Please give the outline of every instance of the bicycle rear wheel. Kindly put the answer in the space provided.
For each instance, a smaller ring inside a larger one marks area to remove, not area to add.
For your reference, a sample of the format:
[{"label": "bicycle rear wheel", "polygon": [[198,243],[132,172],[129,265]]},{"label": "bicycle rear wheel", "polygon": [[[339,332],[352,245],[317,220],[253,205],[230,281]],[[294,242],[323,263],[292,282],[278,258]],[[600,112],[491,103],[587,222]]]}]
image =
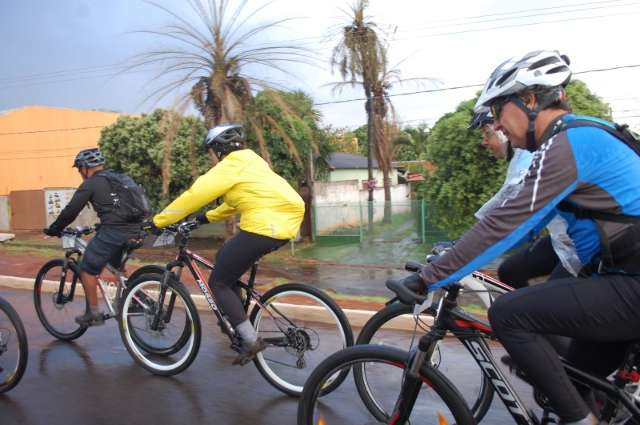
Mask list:
[{"label": "bicycle rear wheel", "polygon": [[201,340],[201,326],[198,313],[189,293],[182,283],[171,279],[163,285],[163,274],[144,274],[129,284],[126,294],[121,301],[119,326],[122,340],[130,354],[139,365],[154,374],[168,376],[182,372],[192,363],[198,352]]},{"label": "bicycle rear wheel", "polygon": [[[257,355],[254,362],[259,371],[270,384],[281,391],[292,396],[299,396],[307,378],[316,366],[329,355],[353,344],[354,339],[350,324],[341,308],[325,293],[308,285],[291,283],[272,288],[261,297],[260,303],[255,305],[249,317],[259,336],[268,344],[268,348]],[[338,387],[348,373],[347,369],[329,380],[323,389],[323,393],[328,393]]]},{"label": "bicycle rear wheel", "polygon": [[[298,407],[298,425],[315,425],[319,423],[353,425],[360,425],[396,423],[397,415],[393,410],[400,399],[400,391],[405,378],[405,373],[410,353],[391,347],[379,345],[357,345],[340,351],[330,356],[317,367],[306,382]],[[422,382],[416,402],[411,410],[408,423],[414,424],[431,425],[451,424],[468,425],[476,423],[463,398],[442,373],[432,367],[422,366],[419,377]],[[369,371],[367,385],[380,395],[378,399],[379,409],[374,411],[363,405],[354,381],[348,378],[334,393],[323,396],[322,389],[332,377],[350,368],[364,368]]]},{"label": "bicycle rear wheel", "polygon": [[39,271],[36,278],[34,288],[34,304],[40,322],[50,334],[59,339],[68,341],[76,339],[85,333],[88,328],[75,323],[75,317],[83,314],[88,308],[88,301],[85,296],[80,278],[80,271],[77,265],[70,261],[65,269],[63,259],[55,259],[46,263]]},{"label": "bicycle rear wheel", "polygon": [[26,369],[28,358],[28,348],[26,334],[22,322],[17,313],[9,303],[0,297],[0,393],[3,393],[15,387],[23,376]]},{"label": "bicycle rear wheel", "polygon": [[[457,348],[461,348],[463,353],[467,351],[457,340],[449,339],[440,342],[431,360],[432,365],[446,375],[449,380],[460,389],[464,397],[471,409],[477,422],[482,420],[491,406],[494,394],[493,388],[489,380],[479,368],[460,374],[460,368],[456,366],[460,358]],[[399,302],[395,302],[385,307],[369,319],[359,334],[356,344],[378,344],[391,345],[408,351],[415,335],[410,329],[415,323],[416,318],[412,315],[414,307]],[[374,409],[376,404],[376,393],[366,393],[366,370],[357,367],[354,371],[354,378],[365,395],[362,400]],[[417,328],[422,334],[429,331],[434,316],[427,314],[421,314],[418,318]],[[412,342],[417,345],[417,339]]]}]

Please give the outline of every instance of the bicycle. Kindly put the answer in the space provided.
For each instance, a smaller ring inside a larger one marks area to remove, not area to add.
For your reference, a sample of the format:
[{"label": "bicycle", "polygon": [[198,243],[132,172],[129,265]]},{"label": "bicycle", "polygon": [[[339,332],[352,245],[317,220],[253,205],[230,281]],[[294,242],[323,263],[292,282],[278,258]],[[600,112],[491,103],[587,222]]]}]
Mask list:
[{"label": "bicycle", "polygon": [[[414,303],[407,304],[400,301],[397,296],[388,301],[383,308],[371,317],[365,324],[361,330],[356,341],[356,345],[361,345],[374,343],[383,344],[391,344],[407,349],[413,345],[414,333],[417,328],[427,332],[432,325],[437,309],[437,302],[433,301],[435,294],[431,293],[427,308],[417,312]],[[479,369],[474,376],[454,377],[449,374],[449,380],[465,379],[465,389],[464,396],[477,422],[483,419],[490,407],[494,396],[494,392],[489,380]],[[484,306],[489,309],[496,296],[515,290],[512,287],[484,273],[476,271],[460,280],[465,293],[473,293],[478,295]],[[430,361],[433,366],[445,371],[448,366],[455,369],[455,364],[449,365],[446,358],[450,357],[443,354],[444,348],[439,344],[436,348]],[[412,316],[414,322],[414,332],[408,333],[404,333],[390,330],[396,327],[397,320],[407,316]],[[419,272],[422,265],[416,262],[406,262],[405,269],[410,272]],[[358,382],[365,381],[361,369],[355,368],[354,373],[354,379]],[[435,249],[433,254],[438,255],[443,251]]]},{"label": "bicycle", "polygon": [[[525,406],[505,375],[498,366],[485,340],[495,338],[489,324],[464,311],[456,304],[463,286],[458,283],[448,286],[436,312],[435,321],[429,332],[420,339],[417,348],[409,352],[379,345],[366,345],[351,347],[334,354],[325,360],[310,376],[299,403],[298,425],[316,424],[320,415],[332,414],[317,403],[323,383],[329,377],[345,368],[368,368],[377,363],[392,366],[401,370],[391,403],[383,405],[378,396],[372,397],[373,379],[380,377],[375,368],[366,371],[364,385],[356,385],[359,396],[365,405],[369,418],[385,423],[397,425],[414,422],[414,416],[418,415],[428,423],[455,423],[462,425],[477,423],[457,388],[429,363],[438,343],[449,332],[466,347],[517,424],[547,424],[556,423],[553,411],[544,395],[534,387],[534,398],[543,410],[542,418],[537,418],[535,414]],[[640,423],[640,342],[633,342],[628,350],[623,362],[611,381],[596,377],[565,363],[564,366],[569,376],[574,382],[601,392],[606,397],[601,412],[604,423],[617,423],[621,416],[626,416],[633,423]],[[405,286],[406,280],[389,280],[386,285],[405,303],[418,303],[427,300],[426,296],[415,293]],[[421,392],[444,401],[435,407],[428,403],[416,402]]]},{"label": "bicycle", "polygon": [[0,297],[0,394],[9,391],[17,385],[23,376],[27,366],[28,358],[28,342],[23,324],[18,314],[8,301]]},{"label": "bicycle", "polygon": [[[64,258],[50,260],[39,271],[35,279],[34,292],[34,303],[39,320],[51,335],[63,341],[70,341],[78,338],[86,332],[89,327],[75,323],[75,316],[79,315],[89,308],[80,279],[79,263],[88,243],[80,237],[94,233],[95,227],[80,227],[76,229],[66,228],[61,235],[63,248],[65,252]],[[195,306],[185,287],[176,282],[167,282],[165,292],[170,291],[173,303],[178,303],[185,312],[184,319],[178,331],[180,346],[177,350],[169,350],[165,347],[156,345],[138,336],[136,328],[119,326],[122,339],[127,349],[131,352],[129,345],[135,345],[137,349],[141,349],[158,356],[166,356],[177,353],[187,342],[197,350],[200,341],[199,320]],[[124,267],[132,251],[141,246],[141,241],[130,241],[124,249],[120,268],[116,268],[109,264],[105,268],[115,277],[115,281],[107,280],[102,274],[98,280],[98,286],[107,309],[104,315],[105,321],[111,318],[120,319],[123,304],[130,282],[145,274],[164,271],[161,267],[152,265],[140,267],[127,279],[124,273]],[[155,371],[159,375],[169,375],[177,373],[187,367],[196,355],[190,351],[185,353],[175,368]],[[139,298],[132,305],[142,314],[143,309],[159,309],[153,299]],[[169,334],[171,329],[161,326],[155,328],[158,333]]]},{"label": "bicycle", "polygon": [[[351,327],[343,311],[327,294],[309,285],[298,283],[289,283],[276,286],[261,294],[254,285],[259,263],[254,263],[250,270],[247,282],[238,281],[238,288],[246,311],[259,336],[267,343],[267,348],[256,356],[254,363],[261,375],[273,386],[288,395],[298,396],[301,392],[308,373],[331,352],[353,345],[353,335]],[[167,282],[179,282],[184,268],[189,271],[204,296],[207,305],[215,316],[222,331],[230,339],[232,350],[239,351],[242,343],[241,338],[215,301],[215,294],[210,287],[200,267],[211,272],[215,265],[187,248],[191,233],[200,225],[195,221],[187,221],[168,226],[158,239],[166,239],[162,244],[169,244],[176,240],[178,247],[176,259],[165,266],[162,273],[150,273],[131,280],[123,305],[121,325],[125,336],[127,327],[135,324],[136,319],[129,320],[129,308],[136,297],[151,299],[164,296],[161,287]],[[172,366],[161,362],[167,359],[157,359],[136,348],[136,344],[126,344],[131,354],[141,366],[151,371]],[[150,332],[159,323],[162,315],[169,321],[172,316],[173,305],[170,300],[166,310],[145,310],[144,323],[151,323]],[[336,388],[346,377],[347,371],[331,379],[323,389],[326,394]]]}]

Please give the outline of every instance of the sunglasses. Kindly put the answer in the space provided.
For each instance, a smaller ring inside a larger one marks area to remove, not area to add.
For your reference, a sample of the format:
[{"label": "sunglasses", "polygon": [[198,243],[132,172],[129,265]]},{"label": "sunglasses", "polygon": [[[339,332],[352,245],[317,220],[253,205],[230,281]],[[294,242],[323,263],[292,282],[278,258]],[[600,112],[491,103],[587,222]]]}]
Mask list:
[{"label": "sunglasses", "polygon": [[512,101],[513,101],[514,97],[512,96],[508,96],[497,100],[491,104],[490,109],[493,116],[495,120],[499,120],[503,109],[506,104]]}]

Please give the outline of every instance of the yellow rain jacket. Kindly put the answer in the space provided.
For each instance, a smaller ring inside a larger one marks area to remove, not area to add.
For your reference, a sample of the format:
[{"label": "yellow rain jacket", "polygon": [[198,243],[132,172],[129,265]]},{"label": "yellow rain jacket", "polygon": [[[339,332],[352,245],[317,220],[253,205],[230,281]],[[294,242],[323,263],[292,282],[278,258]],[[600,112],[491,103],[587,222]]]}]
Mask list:
[{"label": "yellow rain jacket", "polygon": [[221,220],[240,213],[240,228],[245,231],[277,239],[286,240],[295,238],[303,219],[305,208],[304,202],[298,194],[284,179],[274,172],[262,158],[249,148],[231,152],[224,159],[195,181],[191,187],[152,219],[158,229],[173,224],[223,195],[224,203],[206,213],[207,219],[211,221]]}]

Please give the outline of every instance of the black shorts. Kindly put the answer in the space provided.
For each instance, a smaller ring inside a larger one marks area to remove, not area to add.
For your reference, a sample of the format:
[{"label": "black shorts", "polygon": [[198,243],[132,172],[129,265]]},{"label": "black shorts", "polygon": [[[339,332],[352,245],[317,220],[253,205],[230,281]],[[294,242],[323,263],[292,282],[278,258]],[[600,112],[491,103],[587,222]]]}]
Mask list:
[{"label": "black shorts", "polygon": [[116,268],[120,268],[124,251],[126,250],[127,243],[131,236],[112,227],[102,226],[98,231],[93,239],[89,243],[80,263],[81,270],[89,274],[94,275],[100,274],[106,265],[109,264]]}]

